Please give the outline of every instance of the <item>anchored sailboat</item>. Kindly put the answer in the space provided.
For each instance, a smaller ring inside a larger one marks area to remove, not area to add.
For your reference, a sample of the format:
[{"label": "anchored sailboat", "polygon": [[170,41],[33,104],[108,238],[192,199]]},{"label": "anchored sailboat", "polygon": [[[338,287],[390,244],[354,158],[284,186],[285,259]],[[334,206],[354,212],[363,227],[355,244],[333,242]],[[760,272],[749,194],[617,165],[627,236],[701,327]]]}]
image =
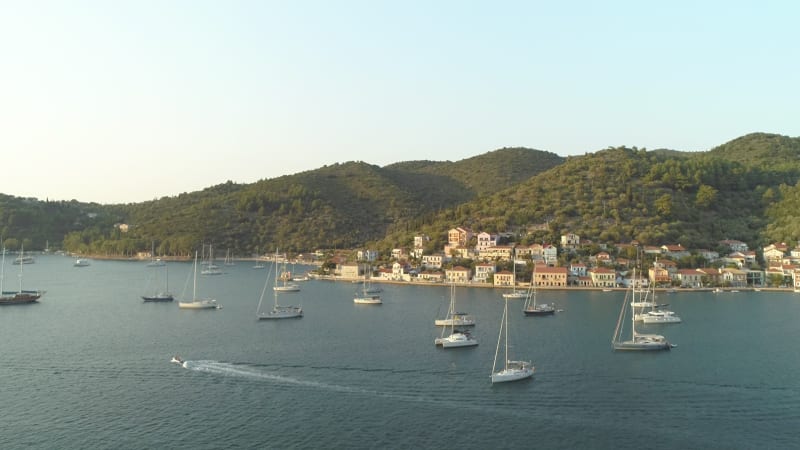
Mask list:
[{"label": "anchored sailboat", "polygon": [[[498,338],[491,376],[492,383],[507,382],[519,380],[532,377],[535,369],[531,361],[509,360],[508,330],[509,326],[508,303],[508,299],[505,299],[505,305]],[[504,343],[504,362],[501,370],[497,370],[497,360],[501,342]]]}]

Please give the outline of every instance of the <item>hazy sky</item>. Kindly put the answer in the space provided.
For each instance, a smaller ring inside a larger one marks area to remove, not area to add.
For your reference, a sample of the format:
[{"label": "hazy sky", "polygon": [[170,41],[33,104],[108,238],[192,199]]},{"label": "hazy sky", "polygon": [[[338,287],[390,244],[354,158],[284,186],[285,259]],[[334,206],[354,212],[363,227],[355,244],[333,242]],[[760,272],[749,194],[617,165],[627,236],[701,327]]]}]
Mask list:
[{"label": "hazy sky", "polygon": [[420,159],[457,161],[503,147],[524,146],[570,156],[619,145],[703,151],[753,131],[800,136],[800,7],[798,2],[498,1],[302,1],[95,0],[0,1],[0,192],[17,196],[110,203],[136,202],[193,191],[230,180],[245,183],[310,170],[332,163],[359,160],[378,165]]}]

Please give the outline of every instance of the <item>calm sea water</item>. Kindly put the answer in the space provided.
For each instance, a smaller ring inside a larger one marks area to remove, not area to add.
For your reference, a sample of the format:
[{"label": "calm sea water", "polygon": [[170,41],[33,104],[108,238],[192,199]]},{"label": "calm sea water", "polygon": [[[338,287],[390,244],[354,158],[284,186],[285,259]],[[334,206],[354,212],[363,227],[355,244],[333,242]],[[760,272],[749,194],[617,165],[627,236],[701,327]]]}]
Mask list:
[{"label": "calm sea water", "polygon": [[[540,291],[539,301],[555,301],[564,311],[553,317],[523,317],[520,300],[510,303],[512,356],[533,361],[537,372],[531,380],[492,386],[489,380],[503,305],[499,290],[457,288],[458,308],[476,315],[478,347],[444,350],[433,345],[440,331],[432,322],[445,312],[450,295],[445,287],[384,285],[383,306],[353,305],[354,284],[322,281],[303,282],[301,292],[282,297],[303,305],[307,315],[299,320],[257,321],[255,311],[267,272],[242,262],[216,277],[199,277],[199,293],[216,297],[224,309],[216,311],[180,311],[175,304],[144,304],[141,299],[153,270],[138,262],[93,261],[89,268],[73,268],[71,258],[42,256],[25,268],[24,287],[49,290],[38,305],[0,307],[0,404],[4,413],[0,425],[0,448],[448,448],[797,448],[797,426],[800,422],[800,330],[800,295],[789,293],[681,293],[660,297],[684,319],[682,324],[647,326],[679,346],[672,351],[655,353],[612,353],[610,341],[622,300],[621,293]],[[171,290],[179,296],[188,280],[192,264],[175,262],[169,266]],[[15,286],[19,267],[6,264],[6,288]],[[176,352],[189,361],[187,370],[168,362]]]}]

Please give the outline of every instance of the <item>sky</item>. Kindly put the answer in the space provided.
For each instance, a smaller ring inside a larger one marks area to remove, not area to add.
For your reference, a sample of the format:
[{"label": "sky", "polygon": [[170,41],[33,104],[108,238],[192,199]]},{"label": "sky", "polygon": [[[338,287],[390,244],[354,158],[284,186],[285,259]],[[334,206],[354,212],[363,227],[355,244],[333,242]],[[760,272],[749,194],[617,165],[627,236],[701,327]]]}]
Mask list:
[{"label": "sky", "polygon": [[702,152],[754,131],[800,136],[799,2],[676,1],[668,2],[618,1],[348,1],[56,0],[0,1],[0,194],[107,204],[141,202],[198,190],[224,182],[249,183],[349,161],[362,161],[380,166],[410,160],[458,161],[504,147],[529,147],[568,157],[620,145]]}]

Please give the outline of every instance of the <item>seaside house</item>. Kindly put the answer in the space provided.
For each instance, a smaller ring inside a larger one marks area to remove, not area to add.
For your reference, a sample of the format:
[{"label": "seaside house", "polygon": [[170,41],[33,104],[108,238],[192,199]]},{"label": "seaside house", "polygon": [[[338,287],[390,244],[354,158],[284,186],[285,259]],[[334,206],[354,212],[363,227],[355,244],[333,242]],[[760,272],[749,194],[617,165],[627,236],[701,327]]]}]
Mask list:
[{"label": "seaside house", "polygon": [[471,270],[468,268],[460,266],[457,266],[450,269],[445,269],[445,281],[448,283],[468,283],[470,280]]},{"label": "seaside house", "polygon": [[680,283],[681,287],[688,288],[695,288],[702,287],[703,273],[698,271],[695,269],[679,269],[676,274],[676,278]]},{"label": "seaside house", "polygon": [[717,286],[721,285],[722,279],[719,270],[711,268],[699,268],[695,269],[701,274],[703,286]]},{"label": "seaside house", "polygon": [[496,271],[496,267],[494,264],[486,263],[476,264],[475,269],[474,281],[484,283],[491,281],[492,276]]},{"label": "seaside house", "polygon": [[538,286],[549,287],[566,287],[568,283],[568,272],[566,267],[552,267],[540,265],[537,265],[534,271],[534,278],[533,282]]},{"label": "seaside house", "polygon": [[515,282],[514,275],[511,271],[503,270],[494,274],[494,286],[501,287],[513,287]]},{"label": "seaside house", "polygon": [[359,265],[355,263],[345,263],[339,265],[337,271],[340,277],[346,279],[356,279],[360,278],[363,274]]},{"label": "seaside house", "polygon": [[417,276],[417,279],[421,281],[425,281],[441,283],[444,279],[444,273],[436,271],[426,271],[428,270],[420,272]]},{"label": "seaside house", "polygon": [[738,269],[734,269],[726,268],[727,269],[722,269],[721,274],[723,283],[727,286],[734,287],[743,287],[747,286],[747,276],[746,272]]},{"label": "seaside house", "polygon": [[583,277],[587,276],[587,266],[582,263],[572,263],[569,267],[569,271],[572,276],[579,277]]},{"label": "seaside house", "polygon": [[695,252],[700,256],[703,257],[706,261],[711,262],[718,260],[720,256],[718,252],[706,249],[700,249]]},{"label": "seaside house", "polygon": [[610,288],[616,286],[616,271],[608,268],[602,267],[598,267],[591,269],[588,273],[591,279],[591,286],[596,287]]},{"label": "seaside house", "polygon": [[658,286],[667,284],[671,284],[672,279],[668,270],[663,265],[655,265],[648,270],[648,276],[651,282]]}]

